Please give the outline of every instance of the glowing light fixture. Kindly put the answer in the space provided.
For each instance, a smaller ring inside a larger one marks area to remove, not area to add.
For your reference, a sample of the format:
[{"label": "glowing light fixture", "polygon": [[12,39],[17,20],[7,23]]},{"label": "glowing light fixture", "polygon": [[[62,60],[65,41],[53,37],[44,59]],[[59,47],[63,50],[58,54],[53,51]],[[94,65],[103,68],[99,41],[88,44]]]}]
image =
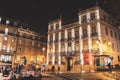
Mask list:
[{"label": "glowing light fixture", "polygon": [[108,45],[111,45],[111,42],[108,42]]},{"label": "glowing light fixture", "polygon": [[0,21],[1,23],[2,19],[0,16]]},{"label": "glowing light fixture", "polygon": [[11,22],[8,20],[7,19],[6,24],[9,24]]}]

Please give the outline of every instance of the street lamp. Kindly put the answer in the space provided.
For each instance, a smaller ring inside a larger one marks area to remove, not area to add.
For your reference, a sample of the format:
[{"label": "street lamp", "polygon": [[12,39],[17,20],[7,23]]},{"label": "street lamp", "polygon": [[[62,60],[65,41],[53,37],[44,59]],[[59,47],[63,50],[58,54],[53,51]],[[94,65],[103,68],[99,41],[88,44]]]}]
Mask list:
[{"label": "street lamp", "polygon": [[45,48],[43,46],[42,51],[45,51]]}]

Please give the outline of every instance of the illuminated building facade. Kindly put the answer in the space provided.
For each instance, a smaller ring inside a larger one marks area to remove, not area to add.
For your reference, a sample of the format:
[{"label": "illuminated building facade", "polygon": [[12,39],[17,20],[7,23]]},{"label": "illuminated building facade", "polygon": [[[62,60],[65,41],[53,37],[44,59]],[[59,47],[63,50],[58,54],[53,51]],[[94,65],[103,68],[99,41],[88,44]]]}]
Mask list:
[{"label": "illuminated building facade", "polygon": [[97,68],[106,68],[109,56],[112,60],[112,65],[119,64],[120,62],[120,31],[117,26],[115,26],[113,18],[107,12],[102,9],[97,5],[95,6],[90,8],[82,11],[79,11],[78,16],[78,21],[68,24],[62,24],[64,23],[61,18],[53,21],[50,21],[48,25],[48,33],[47,52],[47,63],[48,67],[46,68],[50,68],[54,65],[57,71],[58,65],[60,68],[60,70],[69,71],[93,71]]},{"label": "illuminated building facade", "polygon": [[[27,64],[31,64],[36,63],[40,64],[45,63],[46,49],[46,36],[41,34],[39,34],[33,31],[28,29],[28,28],[26,29],[20,26],[20,24],[14,21],[10,20],[11,21],[7,20],[3,20],[7,22],[6,23],[2,22],[2,18],[0,18],[0,23],[1,21],[0,26],[0,62],[12,63],[10,64],[14,65],[14,63],[21,63],[23,58],[21,58],[25,56],[27,60]],[[11,23],[12,23],[14,22],[14,23],[12,26]],[[4,17],[3,19],[5,19]]]}]

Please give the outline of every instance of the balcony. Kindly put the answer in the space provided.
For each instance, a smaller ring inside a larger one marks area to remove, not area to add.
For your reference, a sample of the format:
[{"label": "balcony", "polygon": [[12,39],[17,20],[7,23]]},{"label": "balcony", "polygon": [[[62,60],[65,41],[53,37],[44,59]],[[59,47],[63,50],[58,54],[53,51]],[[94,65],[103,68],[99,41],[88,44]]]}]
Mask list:
[{"label": "balcony", "polygon": [[53,42],[57,43],[60,41],[56,40]]},{"label": "balcony", "polygon": [[88,35],[82,35],[82,38],[88,38]]},{"label": "balcony", "polygon": [[80,53],[80,51],[78,50],[76,50],[75,53]]},{"label": "balcony", "polygon": [[65,40],[66,39],[61,39],[61,42],[64,42]]},{"label": "balcony", "polygon": [[68,41],[70,41],[74,38],[68,38]]},{"label": "balcony", "polygon": [[15,53],[15,51],[14,50],[10,50],[8,51],[3,49],[2,48],[0,53],[4,55],[5,54],[6,55],[10,55]]},{"label": "balcony", "polygon": [[95,33],[91,34],[91,37],[94,37],[98,35],[98,33]]}]

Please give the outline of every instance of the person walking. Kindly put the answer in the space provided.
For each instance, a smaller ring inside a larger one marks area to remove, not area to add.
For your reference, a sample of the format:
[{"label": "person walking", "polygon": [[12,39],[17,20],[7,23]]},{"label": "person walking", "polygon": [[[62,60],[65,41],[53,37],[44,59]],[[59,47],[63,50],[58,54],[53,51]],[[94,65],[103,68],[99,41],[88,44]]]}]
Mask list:
[{"label": "person walking", "polygon": [[112,72],[111,61],[111,57],[108,57],[108,62],[109,72],[111,73]]}]

